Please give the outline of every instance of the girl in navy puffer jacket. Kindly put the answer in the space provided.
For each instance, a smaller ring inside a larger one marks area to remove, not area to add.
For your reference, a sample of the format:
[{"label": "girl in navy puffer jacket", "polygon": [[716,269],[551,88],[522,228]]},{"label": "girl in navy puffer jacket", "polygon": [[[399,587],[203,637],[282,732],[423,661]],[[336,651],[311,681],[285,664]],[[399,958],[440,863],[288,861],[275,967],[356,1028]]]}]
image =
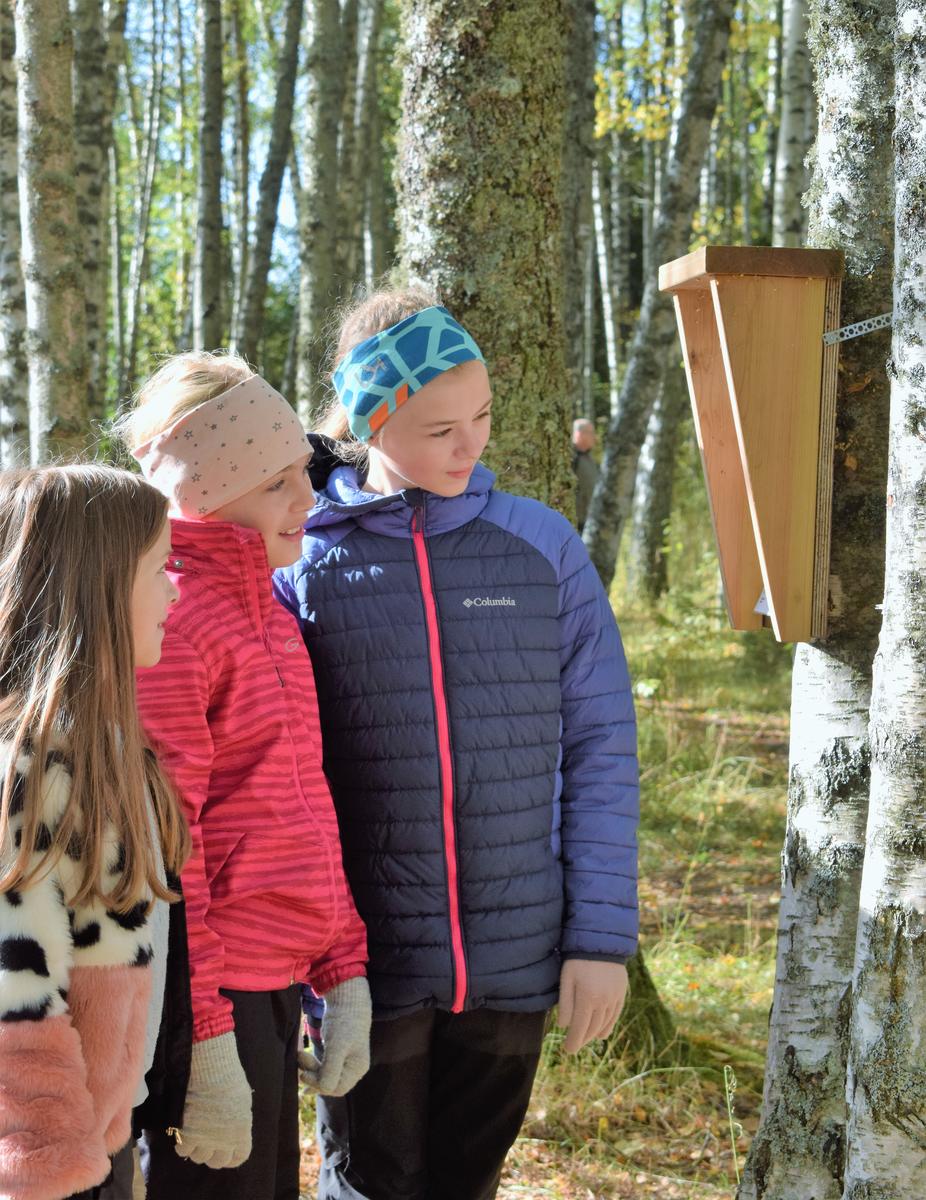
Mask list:
[{"label": "girl in navy puffer jacket", "polygon": [[368,934],[374,1016],[370,1072],[346,1097],[318,1102],[322,1161],[321,1198],[481,1200],[495,1196],[503,1161],[526,1111],[549,1009],[558,1002],[567,1051],[610,1033],[627,991],[625,962],[636,945],[636,832],[638,800],[634,713],[621,641],[606,597],[581,541],[565,519],[538,502],[494,491],[492,474],[478,463],[489,437],[491,396],[485,364],[474,341],[446,310],[421,293],[386,292],[361,304],[344,325],[333,379],[339,403],[316,442],[313,479],[318,501],[307,522],[301,562],[277,575],[277,593],[299,620],[315,671],[323,729],[324,763],[337,808],[348,877]]}]

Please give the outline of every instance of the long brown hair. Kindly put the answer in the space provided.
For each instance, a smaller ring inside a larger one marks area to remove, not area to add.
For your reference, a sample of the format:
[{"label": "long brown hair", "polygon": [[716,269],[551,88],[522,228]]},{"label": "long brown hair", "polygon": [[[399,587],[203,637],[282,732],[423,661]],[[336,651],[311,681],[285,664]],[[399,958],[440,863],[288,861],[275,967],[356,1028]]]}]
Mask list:
[{"label": "long brown hair", "polygon": [[[332,372],[351,349],[373,335],[426,308],[442,302],[435,294],[420,286],[411,286],[404,288],[381,288],[352,303],[342,310],[337,343],[330,357],[330,368]],[[316,431],[339,443],[338,450],[345,459],[362,462],[366,458],[367,446],[355,439],[350,431],[346,412],[336,395],[323,406],[316,415],[313,423]]]},{"label": "long brown hair", "polygon": [[[11,846],[10,822],[23,799],[21,839],[14,857],[0,866],[0,893],[29,882],[64,854],[79,849],[82,878],[77,894],[66,899],[73,905],[99,898],[115,910],[127,910],[151,895],[174,899],[159,881],[146,792],[152,799],[166,867],[177,873],[189,852],[189,833],[177,801],[145,743],[137,714],[130,598],[140,557],[160,535],[168,512],[165,498],[137,475],[102,465],[70,465],[0,471],[0,734],[8,754],[0,801],[0,846]],[[54,751],[62,752],[71,777],[68,801],[53,831],[43,821],[45,763]],[[122,846],[116,883],[104,891],[108,838],[114,833]],[[25,754],[34,758],[21,798],[14,787],[18,759]]]}]

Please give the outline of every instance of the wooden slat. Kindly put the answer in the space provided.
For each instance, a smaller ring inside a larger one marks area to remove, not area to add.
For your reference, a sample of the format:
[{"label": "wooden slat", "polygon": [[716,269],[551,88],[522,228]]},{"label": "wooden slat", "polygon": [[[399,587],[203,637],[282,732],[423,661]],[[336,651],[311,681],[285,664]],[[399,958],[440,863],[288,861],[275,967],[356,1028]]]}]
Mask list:
[{"label": "wooden slat", "polygon": [[683,290],[674,297],[697,439],[707,486],[725,596],[731,623],[735,629],[750,630],[761,628],[762,618],[753,611],[762,589],[762,577],[755,543],[738,443],[731,409],[714,311],[709,294]]},{"label": "wooden slat", "polygon": [[[816,524],[814,595],[812,633],[814,639],[826,638],[828,622],[832,494],[838,372],[839,343],[823,346],[820,397],[820,424]],[[824,322],[823,333],[837,329],[840,323],[841,303],[841,278],[830,278],[826,283]]]},{"label": "wooden slat", "polygon": [[758,556],[775,636],[782,641],[808,640],[812,635],[817,545],[816,536],[820,434],[820,392],[823,362],[823,333],[826,286],[824,278],[766,277],[760,287],[754,278],[721,276],[710,280],[713,303]]},{"label": "wooden slat", "polygon": [[781,277],[806,277],[817,278],[840,277],[844,274],[844,256],[842,251],[781,248],[722,246],[705,246],[687,255],[661,266],[659,270],[659,288],[664,291],[672,291],[683,288],[707,288],[712,275],[743,275]]}]

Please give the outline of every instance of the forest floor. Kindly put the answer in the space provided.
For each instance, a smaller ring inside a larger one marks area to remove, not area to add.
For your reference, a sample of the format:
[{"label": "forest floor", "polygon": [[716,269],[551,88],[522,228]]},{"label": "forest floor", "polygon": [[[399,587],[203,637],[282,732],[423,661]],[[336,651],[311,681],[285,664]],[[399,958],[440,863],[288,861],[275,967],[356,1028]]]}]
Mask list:
[{"label": "forest floor", "polygon": [[[657,1196],[664,1200],[732,1198],[759,1113],[768,1014],[772,996],[780,853],[786,797],[790,653],[767,634],[733,634],[715,617],[693,610],[662,619],[622,616],[621,624],[638,700],[643,805],[640,839],[641,943],[650,972],[689,1049],[688,1053],[650,1065],[630,1059],[613,1040],[566,1059],[561,1052],[561,1032],[554,1027],[548,1038],[528,1117],[506,1166],[498,1200],[618,1200]],[[310,1099],[304,1111],[303,1195],[313,1197],[317,1165]]]}]

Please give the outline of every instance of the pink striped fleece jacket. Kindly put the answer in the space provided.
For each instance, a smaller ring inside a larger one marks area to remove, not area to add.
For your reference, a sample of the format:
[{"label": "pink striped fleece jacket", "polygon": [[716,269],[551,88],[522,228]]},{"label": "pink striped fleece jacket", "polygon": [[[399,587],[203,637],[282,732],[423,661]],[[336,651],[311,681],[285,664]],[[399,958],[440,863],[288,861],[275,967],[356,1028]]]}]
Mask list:
[{"label": "pink striped fleece jacket", "polygon": [[[56,1200],[97,1186],[110,1174],[109,1157],[129,1141],[132,1103],[142,1075],[146,1025],[151,993],[151,949],[146,899],[126,912],[114,912],[98,901],[72,906],[67,902],[78,890],[82,873],[80,844],[74,846],[26,885],[0,893],[0,1196],[13,1200]],[[39,845],[53,835],[71,794],[67,756],[57,749],[46,757]],[[19,756],[9,802],[10,821],[0,856],[9,863],[22,833],[25,777],[36,768],[30,755]],[[107,833],[103,888],[108,891],[115,884],[123,849],[111,828]],[[0,743],[0,779],[5,778],[12,749]]]},{"label": "pink striped fleece jacket", "polygon": [[344,876],[336,815],[322,766],[317,698],[310,661],[294,618],[273,598],[267,556],[260,533],[228,522],[172,519],[171,575],[181,594],[168,619],[159,665],[138,671],[139,706],[146,732],[182,799],[191,828],[193,852],[181,876],[186,906],[195,1042],[214,1037],[233,1029],[231,1003],[218,990],[268,991],[308,981],[318,994],[365,972],[366,936]]}]

